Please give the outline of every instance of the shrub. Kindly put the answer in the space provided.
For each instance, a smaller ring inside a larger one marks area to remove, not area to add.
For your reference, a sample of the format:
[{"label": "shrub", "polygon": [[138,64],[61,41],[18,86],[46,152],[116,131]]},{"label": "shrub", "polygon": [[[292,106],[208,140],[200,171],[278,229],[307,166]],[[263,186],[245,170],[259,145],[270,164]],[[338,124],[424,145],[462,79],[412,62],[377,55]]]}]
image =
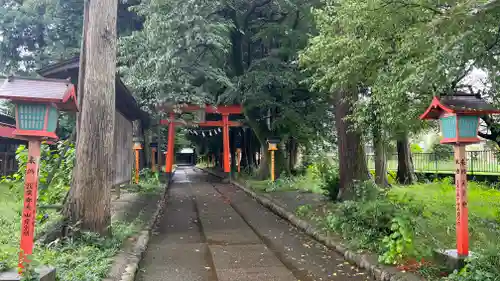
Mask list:
[{"label": "shrub", "polygon": [[[140,180],[145,183],[150,184],[159,184],[159,174],[158,172],[154,172],[149,168],[143,168],[139,173]],[[135,170],[133,173],[134,177],[135,175]]]},{"label": "shrub", "polygon": [[432,153],[430,161],[448,160],[453,158],[453,147],[450,145],[446,145],[438,143],[434,143],[436,144],[433,144],[429,152]]},{"label": "shrub", "polygon": [[339,175],[338,168],[333,165],[327,160],[324,160],[316,164],[317,170],[318,175],[321,180],[321,185],[320,183],[321,188],[325,191],[326,195],[333,201],[337,201],[337,196],[339,192],[339,187],[340,179]]}]

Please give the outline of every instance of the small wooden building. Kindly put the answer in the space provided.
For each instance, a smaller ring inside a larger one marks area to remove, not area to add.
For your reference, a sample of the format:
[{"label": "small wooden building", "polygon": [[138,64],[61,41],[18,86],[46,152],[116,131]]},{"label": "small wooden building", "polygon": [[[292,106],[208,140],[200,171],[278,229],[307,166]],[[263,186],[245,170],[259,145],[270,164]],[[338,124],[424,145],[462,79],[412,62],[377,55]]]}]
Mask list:
[{"label": "small wooden building", "polygon": [[[140,120],[143,129],[147,128],[150,123],[148,114],[141,110],[137,102],[129,90],[118,76],[116,78],[116,108],[114,152],[115,158],[115,175],[114,184],[119,185],[130,181],[132,176],[132,169],[135,162],[133,152],[133,132],[132,121]],[[71,59],[50,65],[37,71],[37,73],[43,77],[48,78],[70,79],[73,84],[78,86],[79,58],[76,57]]]}]

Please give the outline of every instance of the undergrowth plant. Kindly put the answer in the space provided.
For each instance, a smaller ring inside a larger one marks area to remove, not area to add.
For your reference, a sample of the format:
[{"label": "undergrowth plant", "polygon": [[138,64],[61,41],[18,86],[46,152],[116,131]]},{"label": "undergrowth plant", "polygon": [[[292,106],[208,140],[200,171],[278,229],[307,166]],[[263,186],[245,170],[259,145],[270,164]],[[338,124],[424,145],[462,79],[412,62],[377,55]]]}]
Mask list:
[{"label": "undergrowth plant", "polygon": [[139,173],[140,181],[147,184],[159,184],[160,182],[159,178],[159,174],[158,172],[154,172],[149,168],[143,168]]},{"label": "undergrowth plant", "polygon": [[[67,140],[57,142],[57,144],[52,146],[45,143],[41,144],[41,151],[39,171],[39,185],[38,202],[42,202],[48,204],[55,204],[60,203],[65,196],[69,189],[75,157],[75,151],[74,144]],[[6,184],[10,187],[12,194],[16,195],[19,199],[23,197],[24,185],[24,178],[26,170],[26,166],[28,159],[28,148],[24,145],[20,145],[16,151],[16,160],[18,163],[18,171],[14,174],[2,177],[0,183]]]},{"label": "undergrowth plant", "polygon": [[461,271],[456,271],[446,278],[446,280],[455,281],[500,281],[500,247],[496,247],[488,248],[476,254],[472,257],[468,259],[465,267]]}]

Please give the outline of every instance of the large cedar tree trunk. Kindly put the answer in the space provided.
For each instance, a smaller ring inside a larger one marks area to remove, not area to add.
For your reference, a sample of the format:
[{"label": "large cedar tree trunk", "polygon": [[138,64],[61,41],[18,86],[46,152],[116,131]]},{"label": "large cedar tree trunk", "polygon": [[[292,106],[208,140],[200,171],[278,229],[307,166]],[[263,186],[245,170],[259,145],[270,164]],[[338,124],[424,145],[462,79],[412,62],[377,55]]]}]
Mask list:
[{"label": "large cedar tree trunk", "polygon": [[382,134],[376,125],[373,132],[373,141],[375,149],[375,180],[376,184],[382,187],[386,187],[390,185],[389,184],[387,178],[387,157],[386,148],[384,142],[382,138]]},{"label": "large cedar tree trunk", "polygon": [[113,155],[115,115],[115,86],[116,64],[116,36],[117,0],[102,0],[98,1],[90,1],[88,8],[88,30],[86,30],[85,51],[85,73],[83,82],[85,87],[79,98],[83,98],[79,119],[79,128],[77,138],[77,152],[75,169],[78,171],[74,180],[74,190],[70,196],[65,214],[73,222],[79,222],[80,229],[99,233],[105,235],[109,234],[111,219],[110,209],[111,201],[111,191],[113,171]]},{"label": "large cedar tree trunk", "polygon": [[409,142],[409,138],[407,133],[404,133],[397,141],[398,164],[397,177],[399,184],[411,184],[416,181],[411,154]]},{"label": "large cedar tree trunk", "polygon": [[357,100],[357,95],[356,91],[340,91],[335,98],[335,113],[336,127],[338,139],[339,167],[339,174],[340,178],[338,200],[345,200],[351,199],[355,196],[354,189],[354,181],[364,181],[368,179],[368,170],[363,147],[361,140],[361,134],[353,129],[352,123],[344,118],[351,113],[353,103]]}]

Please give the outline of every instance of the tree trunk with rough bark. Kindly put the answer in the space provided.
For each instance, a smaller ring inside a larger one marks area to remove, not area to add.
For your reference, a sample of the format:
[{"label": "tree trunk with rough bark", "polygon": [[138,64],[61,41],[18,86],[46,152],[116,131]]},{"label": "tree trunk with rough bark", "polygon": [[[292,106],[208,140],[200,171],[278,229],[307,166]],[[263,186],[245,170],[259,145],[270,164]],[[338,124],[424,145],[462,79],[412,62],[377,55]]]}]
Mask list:
[{"label": "tree trunk with rough bark", "polygon": [[298,147],[297,140],[292,137],[289,139],[287,147],[289,156],[288,158],[288,162],[289,170],[292,171],[296,168],[298,156]]},{"label": "tree trunk with rough bark", "polygon": [[340,178],[338,200],[348,200],[353,198],[355,194],[354,189],[354,183],[357,181],[364,181],[368,179],[369,175],[363,147],[361,140],[361,134],[353,129],[352,123],[345,118],[351,114],[353,104],[357,99],[357,91],[339,91],[335,98],[335,118],[338,141],[339,165],[339,174]]},{"label": "tree trunk with rough bark", "polygon": [[[269,179],[270,177],[270,157],[269,153],[263,153],[261,159],[256,175],[257,180],[262,180]],[[262,146],[261,149],[263,151],[267,151],[267,147]]]},{"label": "tree trunk with rough bark", "polygon": [[80,94],[82,105],[80,109],[76,162],[75,169],[78,171],[74,180],[74,190],[69,199],[66,215],[72,222],[78,222],[81,230],[96,232],[106,236],[110,233],[111,215],[111,189],[113,181],[113,171],[114,159],[113,154],[115,115],[115,86],[116,64],[116,40],[117,0],[101,0],[99,1],[90,1],[88,8],[88,30],[86,30],[85,50],[84,85],[84,90]]},{"label": "tree trunk with rough bark", "polygon": [[387,175],[387,164],[386,149],[384,143],[379,134],[374,132],[374,136],[373,140],[375,148],[375,180],[376,184],[382,187],[386,187],[389,186]]},{"label": "tree trunk with rough bark", "polygon": [[[86,45],[87,37],[88,30],[89,12],[89,0],[84,0],[84,11],[82,29],[82,36],[80,52],[79,63],[79,71],[77,83],[78,83],[76,91],[77,99],[78,103],[78,107],[81,111],[83,105],[84,90],[85,78]],[[72,172],[72,177],[69,191],[64,201],[64,205],[62,213],[65,218],[72,218],[71,212],[72,212],[69,202],[68,198],[74,197],[75,184],[75,180],[77,177],[77,169],[74,168]],[[81,116],[80,112],[76,112],[75,137],[75,149],[78,150],[78,139],[80,124]],[[75,157],[74,167],[76,167],[76,159]]]},{"label": "tree trunk with rough bark", "polygon": [[402,184],[408,184],[406,185],[412,184],[416,181],[416,177],[413,166],[412,158],[410,149],[408,133],[405,132],[397,141],[398,164],[397,177],[399,183]]}]

